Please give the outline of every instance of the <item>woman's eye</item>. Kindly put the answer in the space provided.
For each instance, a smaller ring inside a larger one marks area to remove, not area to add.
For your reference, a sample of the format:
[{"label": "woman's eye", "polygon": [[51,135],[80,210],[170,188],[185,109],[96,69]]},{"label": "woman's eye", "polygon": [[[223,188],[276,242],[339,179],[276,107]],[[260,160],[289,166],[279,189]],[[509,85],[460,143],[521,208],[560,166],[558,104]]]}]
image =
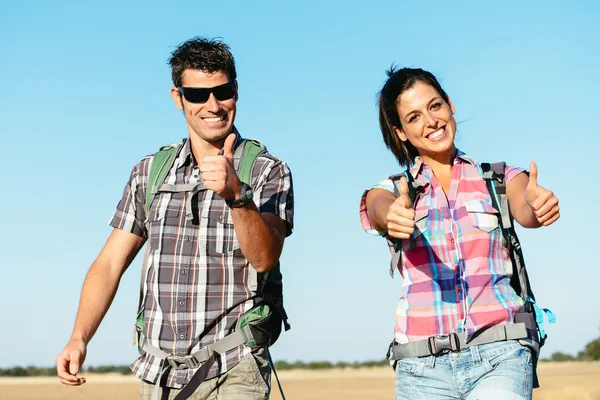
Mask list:
[{"label": "woman's eye", "polygon": [[436,102],[438,103],[434,103],[431,108],[434,110],[437,110],[441,108],[442,104],[441,102]]},{"label": "woman's eye", "polygon": [[411,123],[415,121],[416,121],[417,117],[418,116],[415,115],[411,116],[408,122]]}]

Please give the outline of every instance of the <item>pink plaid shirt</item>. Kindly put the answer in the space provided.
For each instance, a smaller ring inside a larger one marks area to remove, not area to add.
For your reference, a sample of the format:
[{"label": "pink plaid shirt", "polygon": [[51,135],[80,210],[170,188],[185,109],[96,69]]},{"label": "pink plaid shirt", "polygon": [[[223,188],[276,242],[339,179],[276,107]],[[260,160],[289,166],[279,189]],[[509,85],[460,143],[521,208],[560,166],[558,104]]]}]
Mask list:
[{"label": "pink plaid shirt", "polygon": [[[476,331],[499,324],[513,323],[515,314],[523,311],[523,302],[511,288],[512,264],[498,221],[498,212],[493,206],[478,164],[459,150],[453,165],[450,189],[447,198],[429,166],[418,158],[410,171],[416,182],[425,189],[415,205],[415,231],[410,240],[402,240],[402,256],[397,267],[403,278],[403,292],[396,311],[395,339],[399,344],[425,339],[431,336],[465,331],[469,339]],[[363,228],[369,233],[385,236],[374,229],[369,220],[366,208],[366,190],[362,197],[360,205],[360,217]],[[505,177],[507,183],[523,170],[506,166]],[[393,184],[389,178],[372,187],[394,191]]]}]

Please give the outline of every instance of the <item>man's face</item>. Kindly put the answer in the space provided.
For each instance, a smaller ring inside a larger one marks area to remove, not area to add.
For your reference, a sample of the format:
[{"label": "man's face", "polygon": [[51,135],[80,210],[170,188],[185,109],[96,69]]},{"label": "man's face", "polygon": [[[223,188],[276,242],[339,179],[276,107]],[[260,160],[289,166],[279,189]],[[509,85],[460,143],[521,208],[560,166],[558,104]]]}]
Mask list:
[{"label": "man's face", "polygon": [[[218,100],[212,92],[206,102],[200,103],[194,103],[187,100],[178,88],[174,87],[171,89],[171,93],[177,107],[183,111],[186,119],[190,136],[195,135],[204,142],[211,143],[222,140],[233,131],[233,125],[236,112],[237,90],[237,83],[235,89],[235,95],[228,99],[222,100]],[[213,88],[230,82],[229,78],[224,72],[220,71],[213,73],[206,73],[202,71],[193,69],[187,69],[183,72],[181,81],[184,88]]]}]

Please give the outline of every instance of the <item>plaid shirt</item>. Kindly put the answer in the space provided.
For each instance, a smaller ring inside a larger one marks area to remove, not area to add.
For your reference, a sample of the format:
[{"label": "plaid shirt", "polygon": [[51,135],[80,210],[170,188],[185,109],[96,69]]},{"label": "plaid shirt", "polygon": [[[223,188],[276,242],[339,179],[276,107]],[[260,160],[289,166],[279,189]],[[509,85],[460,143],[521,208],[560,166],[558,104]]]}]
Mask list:
[{"label": "plaid shirt", "polygon": [[[418,158],[410,171],[417,184],[422,185],[425,190],[415,205],[415,230],[410,240],[400,242],[402,257],[397,267],[403,278],[403,291],[396,313],[395,338],[399,344],[425,339],[432,336],[465,331],[469,339],[478,330],[500,324],[513,323],[515,313],[522,312],[524,304],[511,287],[512,265],[498,222],[498,211],[492,207],[491,199],[477,163],[459,151],[455,159],[450,187],[447,198],[429,166]],[[370,223],[366,208],[367,189],[361,198],[360,215],[363,228],[370,233],[380,235]],[[505,174],[507,182],[523,171],[512,167],[506,167]],[[372,187],[394,191],[393,183],[389,178]]]},{"label": "plaid shirt", "polygon": [[[235,233],[231,214],[224,200],[212,191],[204,190],[192,198],[193,220],[186,219],[186,197],[189,193],[158,193],[147,216],[145,212],[145,201],[151,155],[142,159],[134,168],[110,224],[116,228],[147,238],[150,254],[145,282],[144,306],[146,329],[145,335],[149,344],[167,353],[182,356],[188,355],[226,336],[234,327],[239,317],[253,306],[251,298],[255,294],[260,281],[266,278],[266,274],[258,274],[242,253]],[[287,222],[288,236],[293,230],[293,194],[291,173],[285,163],[268,154],[258,157],[252,172],[252,182],[254,201],[260,212],[272,212]],[[201,182],[199,167],[195,165],[188,139],[164,181],[168,184],[188,184]],[[148,353],[140,356],[131,366],[135,376],[154,383],[159,373],[160,361]],[[229,370],[251,351],[248,347],[242,346],[226,353],[211,369],[208,379]],[[170,369],[166,386],[180,388],[189,381],[197,369],[175,370]]]}]

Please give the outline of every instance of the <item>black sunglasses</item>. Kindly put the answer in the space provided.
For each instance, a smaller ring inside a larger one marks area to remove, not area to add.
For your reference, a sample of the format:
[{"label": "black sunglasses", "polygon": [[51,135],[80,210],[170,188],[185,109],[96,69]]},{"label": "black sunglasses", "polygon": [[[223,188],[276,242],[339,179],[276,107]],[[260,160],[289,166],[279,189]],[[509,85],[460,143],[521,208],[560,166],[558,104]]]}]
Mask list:
[{"label": "black sunglasses", "polygon": [[215,87],[207,88],[185,87],[177,87],[185,99],[189,102],[198,104],[205,103],[209,98],[212,92],[217,100],[222,101],[230,99],[235,96],[236,88],[235,81],[233,82],[229,82]]}]

